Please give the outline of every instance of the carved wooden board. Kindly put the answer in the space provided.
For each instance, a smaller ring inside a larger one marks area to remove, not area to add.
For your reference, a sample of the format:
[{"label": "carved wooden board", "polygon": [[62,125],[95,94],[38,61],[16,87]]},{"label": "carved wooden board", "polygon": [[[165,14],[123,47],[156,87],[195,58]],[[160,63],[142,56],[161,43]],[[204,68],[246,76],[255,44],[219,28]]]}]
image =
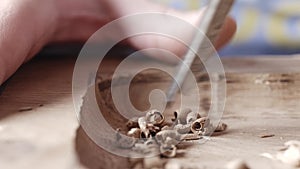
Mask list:
[{"label": "carved wooden board", "polygon": [[[21,168],[27,169],[44,168],[56,168],[60,169],[79,168],[108,168],[131,167],[135,163],[131,160],[111,155],[95,146],[93,142],[87,138],[83,130],[79,128],[73,107],[71,91],[72,74],[75,58],[71,57],[64,58],[38,58],[22,67],[10,81],[0,97],[0,168],[14,169]],[[223,168],[228,161],[238,158],[244,159],[251,168],[292,168],[282,163],[259,156],[263,153],[268,153],[275,155],[287,140],[300,140],[299,129],[300,107],[299,103],[300,95],[300,67],[300,61],[298,56],[288,57],[284,56],[273,59],[265,58],[225,59],[223,61],[226,72],[227,84],[227,99],[223,121],[228,124],[229,128],[227,132],[221,135],[211,137],[210,141],[200,145],[195,141],[181,145],[178,157],[164,161],[169,165],[185,166],[192,168]],[[112,73],[113,67],[118,64],[119,59],[111,59],[106,61],[102,76],[107,79]],[[31,107],[32,110],[19,112],[19,108]],[[204,110],[208,103],[203,101],[202,105]],[[266,135],[271,135],[271,137],[261,138]],[[203,87],[208,84],[201,82]]]}]

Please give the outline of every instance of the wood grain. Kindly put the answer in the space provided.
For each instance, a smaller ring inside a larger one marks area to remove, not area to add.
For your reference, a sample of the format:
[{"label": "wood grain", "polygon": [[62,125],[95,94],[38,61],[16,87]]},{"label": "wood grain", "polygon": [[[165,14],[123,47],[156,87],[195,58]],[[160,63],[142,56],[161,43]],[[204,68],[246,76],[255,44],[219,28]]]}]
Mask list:
[{"label": "wood grain", "polygon": [[[261,152],[275,154],[285,141],[293,139],[300,140],[299,129],[300,107],[299,103],[300,95],[300,73],[300,56],[283,56],[272,59],[267,57],[259,58],[229,58],[223,59],[224,66],[227,73],[227,98],[225,112],[223,118],[224,122],[228,124],[229,130],[222,135],[212,137],[211,140],[202,145],[196,142],[189,142],[181,147],[182,155],[174,159],[170,159],[168,163],[176,163],[176,165],[187,164],[193,168],[220,168],[230,160],[238,158],[245,159],[250,168],[290,168],[279,162],[274,162],[260,156]],[[89,158],[82,159],[80,152],[89,153],[96,158],[92,159],[96,164],[98,156],[102,156],[103,151],[99,154],[91,148],[84,149],[85,147],[76,141],[79,137],[78,124],[72,101],[72,73],[76,57],[37,58],[23,66],[8,83],[0,98],[0,168],[11,169],[21,168],[26,169],[53,169],[88,168]],[[110,77],[113,69],[120,61],[119,59],[107,59],[101,75],[105,78]],[[32,107],[32,110],[20,112],[18,110],[23,107]],[[265,138],[259,136],[273,134],[273,137]],[[102,164],[99,160],[98,167]],[[203,83],[203,87],[208,85]]]}]

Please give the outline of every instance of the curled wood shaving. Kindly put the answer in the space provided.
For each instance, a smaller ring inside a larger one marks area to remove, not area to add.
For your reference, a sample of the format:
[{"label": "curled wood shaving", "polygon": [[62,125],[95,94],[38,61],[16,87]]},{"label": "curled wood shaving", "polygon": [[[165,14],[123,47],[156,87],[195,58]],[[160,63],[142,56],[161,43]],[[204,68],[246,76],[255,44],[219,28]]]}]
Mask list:
[{"label": "curled wood shaving", "polygon": [[147,127],[147,123],[145,117],[142,117],[138,118],[138,125],[141,131],[140,136],[142,138],[150,138],[150,132],[148,128]]},{"label": "curled wood shaving", "polygon": [[172,130],[174,128],[171,127],[166,125],[167,126],[163,126],[161,129],[161,131],[166,130]]},{"label": "curled wood shaving", "polygon": [[194,134],[203,135],[207,134],[208,132],[207,127],[209,126],[210,122],[208,118],[207,117],[204,117],[200,118],[194,121],[191,126],[191,130]]},{"label": "curled wood shaving", "polygon": [[147,128],[149,131],[151,136],[155,136],[157,132],[158,132],[162,129],[160,127],[156,126],[155,126],[152,124],[147,124]]},{"label": "curled wood shaving", "polygon": [[174,116],[175,117],[171,119],[172,122],[177,123],[178,115],[179,114],[175,111],[173,114]]},{"label": "curled wood shaving", "polygon": [[191,124],[178,124],[174,126],[174,131],[175,129],[178,133],[182,134],[186,134],[190,132],[191,130]]},{"label": "curled wood shaving", "polygon": [[[194,140],[198,140],[205,137],[205,133],[206,134],[213,131],[212,125],[207,117],[202,117],[197,113],[194,112],[190,109],[184,109],[179,112],[175,111],[174,116],[171,123],[166,122],[165,118],[163,114],[157,110],[152,110],[148,112],[142,117],[130,119],[126,124],[128,128],[127,136],[122,135],[118,129],[116,136],[116,142],[119,147],[124,148],[130,148],[136,152],[144,154],[149,154],[153,155],[157,154],[161,154],[162,157],[172,157],[176,156],[177,149],[176,145],[182,141]],[[226,130],[227,125],[221,122],[216,128],[216,132],[218,132]]]},{"label": "curled wood shaving", "polygon": [[141,133],[141,129],[139,128],[131,128],[128,132],[127,134],[129,137],[140,138]]},{"label": "curled wood shaving", "polygon": [[187,124],[187,117],[190,112],[192,112],[192,110],[188,108],[185,108],[181,110],[178,112],[178,123],[183,124]]},{"label": "curled wood shaving", "polygon": [[192,111],[188,113],[186,119],[186,123],[189,124],[193,122],[199,118],[198,113],[192,112]]},{"label": "curled wood shaving", "polygon": [[163,123],[164,121],[164,117],[161,112],[160,112],[157,110],[152,110],[148,112],[147,111],[145,118],[146,122],[154,125],[159,125]]},{"label": "curled wood shaving", "polygon": [[220,122],[217,126],[215,130],[215,132],[222,132],[226,130],[227,128],[227,124]]},{"label": "curled wood shaving", "polygon": [[164,130],[159,132],[158,132],[155,137],[158,143],[164,144],[166,141],[168,137],[173,139],[174,143],[174,144],[178,144],[181,138],[181,136],[177,131],[173,130]]}]

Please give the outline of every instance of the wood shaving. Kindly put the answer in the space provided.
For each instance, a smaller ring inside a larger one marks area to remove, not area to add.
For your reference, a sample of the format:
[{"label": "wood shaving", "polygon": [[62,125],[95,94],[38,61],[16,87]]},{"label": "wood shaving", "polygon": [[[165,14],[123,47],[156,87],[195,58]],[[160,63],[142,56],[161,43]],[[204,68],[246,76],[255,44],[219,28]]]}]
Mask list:
[{"label": "wood shaving", "polygon": [[163,123],[164,121],[164,117],[161,112],[160,112],[157,110],[152,110],[148,112],[147,113],[145,117],[146,122],[154,125],[159,125]]},{"label": "wood shaving", "polygon": [[199,135],[193,134],[184,134],[183,136],[182,134],[181,140],[185,141],[194,140],[198,140],[204,137]]},{"label": "wood shaving", "polygon": [[190,124],[199,118],[198,113],[192,112],[191,112],[187,114],[186,121],[187,124]]},{"label": "wood shaving", "polygon": [[226,130],[227,128],[227,124],[220,122],[217,127],[216,126],[215,132],[222,132]]},{"label": "wood shaving", "polygon": [[182,134],[186,134],[190,132],[191,130],[191,124],[178,124],[174,126],[174,131],[175,129],[178,133]]},{"label": "wood shaving", "polygon": [[285,147],[282,151],[277,154],[276,158],[284,163],[288,164],[295,167],[300,167],[300,141],[292,140],[290,141],[289,141],[284,144],[285,146]]},{"label": "wood shaving", "polygon": [[18,111],[21,112],[30,111],[34,109],[31,107],[22,107],[21,109],[20,107]]},{"label": "wood shaving", "polygon": [[191,126],[191,130],[194,134],[201,135],[205,135],[209,133],[210,131],[211,133],[211,127],[212,129],[210,122],[210,121],[207,117],[204,117],[200,118],[194,121]]},{"label": "wood shaving", "polygon": [[183,124],[187,124],[187,120],[186,122],[188,114],[192,112],[192,110],[188,108],[184,108],[186,109],[181,109],[183,110],[179,111],[178,116],[178,123]]},{"label": "wood shaving", "polygon": [[265,138],[274,137],[276,135],[272,134],[263,134],[265,135],[261,135],[260,138]]},{"label": "wood shaving", "polygon": [[168,138],[172,138],[172,139],[174,143],[174,144],[178,144],[180,140],[181,136],[182,135],[175,130],[164,130],[159,132],[158,132],[155,137],[158,143],[162,144],[166,144],[165,143],[167,139]]},{"label": "wood shaving", "polygon": [[274,156],[268,153],[264,153],[260,155],[264,157],[265,157],[269,159],[276,160],[278,160],[282,162],[290,165],[294,167],[300,167],[300,141],[294,140],[292,140],[285,143],[283,148],[278,152],[276,156]]},{"label": "wood shaving", "polygon": [[[163,114],[157,110],[152,110],[145,113],[145,116],[130,119],[126,124],[127,128],[128,128],[127,135],[122,135],[119,130],[117,130],[116,137],[116,143],[119,147],[124,148],[131,149],[136,152],[146,155],[152,154],[155,155],[159,154],[163,157],[171,158],[176,156],[177,149],[177,145],[182,141],[197,140],[204,138],[206,133],[207,134],[214,131],[212,125],[207,117],[202,117],[197,113],[194,112],[190,109],[184,109],[179,112],[174,112],[174,117],[175,118],[171,119],[172,123],[165,122],[165,118]],[[227,125],[221,122],[216,128],[216,132],[226,130]]]},{"label": "wood shaving", "polygon": [[263,157],[274,160],[275,158],[269,153],[263,153],[259,155],[262,157]]},{"label": "wood shaving", "polygon": [[131,128],[128,132],[127,134],[129,137],[140,138],[141,133],[141,129],[139,128]]},{"label": "wood shaving", "polygon": [[150,132],[148,127],[147,129],[147,123],[145,117],[142,117],[138,118],[138,125],[141,131],[140,137],[143,138],[150,138]]}]

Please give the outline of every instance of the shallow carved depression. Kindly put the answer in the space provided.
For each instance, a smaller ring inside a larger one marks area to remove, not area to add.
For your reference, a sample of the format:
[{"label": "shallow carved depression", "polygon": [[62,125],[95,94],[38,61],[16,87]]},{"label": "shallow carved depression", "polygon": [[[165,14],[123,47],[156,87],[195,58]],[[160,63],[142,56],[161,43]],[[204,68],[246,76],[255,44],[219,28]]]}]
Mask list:
[{"label": "shallow carved depression", "polygon": [[[169,75],[158,70],[149,70],[138,74],[131,81],[129,89],[129,95],[131,104],[137,109],[141,111],[140,116],[144,116],[146,111],[150,109],[152,102],[165,101],[161,91],[167,91],[168,85],[172,82],[172,78]],[[113,102],[111,88],[112,79],[101,80],[97,78],[95,87],[90,87],[84,97],[80,115],[82,121],[87,121],[91,119],[85,119],[94,117],[95,106],[91,98],[93,95],[93,90],[95,90],[97,103],[97,108],[99,108],[103,117],[112,129],[111,131],[115,131],[120,128],[123,135],[127,132],[126,122],[128,121],[128,117],[124,117],[122,113],[118,112]],[[118,161],[120,160],[124,162],[125,157],[114,155],[118,151],[122,153],[131,153],[126,150],[116,150],[116,148],[110,153],[99,146],[92,140],[88,136],[87,132],[80,127],[77,133],[76,143],[80,158],[83,163],[89,165],[90,168],[94,168],[94,166],[99,166],[99,164],[116,165],[115,169],[121,165],[123,169],[126,164],[113,163],[112,161]],[[201,88],[204,100],[206,100],[205,104],[209,104],[210,84],[207,74],[202,74],[195,77],[199,86],[201,81]],[[172,119],[174,111],[180,108],[181,102],[180,96],[171,106],[166,107],[163,115],[168,119]],[[101,143],[105,142],[110,143],[115,142],[115,137],[110,137],[116,133],[115,132],[108,136],[103,135],[99,137]],[[128,77],[125,76],[116,78],[117,84],[121,87]],[[208,113],[207,107],[202,106],[198,108],[203,116]],[[98,133],[105,132],[104,128],[99,128],[103,125],[100,124],[96,130],[104,130]],[[119,97],[124,97],[125,92],[119,92]],[[155,99],[157,96],[163,100]],[[113,86],[116,88],[119,86]],[[102,123],[100,120],[98,123]]]},{"label": "shallow carved depression", "polygon": [[[141,73],[134,77],[131,82],[129,89],[129,97],[131,104],[142,114],[136,114],[139,116],[143,116],[145,111],[151,109],[152,102],[158,102],[160,101],[165,102],[164,97],[160,92],[166,91],[168,86],[171,81],[171,77],[164,73],[158,70],[153,70],[146,73]],[[130,117],[126,117],[122,116],[125,112],[118,112],[113,101],[111,93],[111,78],[98,83],[95,89],[96,91],[96,96],[98,105],[104,117],[107,121],[114,129],[118,128],[125,129],[125,124]],[[180,104],[180,96],[173,106],[166,108],[164,115],[172,115],[174,110],[178,109]],[[125,78],[126,79],[130,77],[120,77],[116,80],[119,86],[114,86],[116,91],[118,87],[122,88],[122,81],[126,82]],[[126,91],[117,93],[119,95],[113,97],[118,97],[122,98],[126,95]],[[123,111],[130,111],[130,109],[126,110],[126,105],[123,106]],[[162,106],[166,103],[162,103]]]},{"label": "shallow carved depression", "polygon": [[[227,74],[227,100],[224,118],[230,121],[229,126],[229,132],[222,139],[230,141],[235,145],[237,144],[230,138],[235,138],[240,135],[240,132],[251,133],[257,140],[256,135],[261,133],[255,133],[252,123],[269,128],[273,132],[275,127],[279,135],[284,135],[284,129],[298,127],[287,123],[280,124],[268,123],[267,126],[265,120],[276,117],[282,120],[297,117],[298,112],[292,110],[299,110],[299,74]],[[131,168],[136,162],[124,157],[118,156],[108,152],[100,147],[89,138],[82,128],[79,128],[76,137],[76,148],[80,161],[90,169],[107,168]],[[165,89],[170,79],[167,75],[156,72],[145,72],[136,76],[133,80],[130,87],[130,95],[131,103],[138,109],[142,111],[149,109],[150,105],[149,100],[149,93],[155,88]],[[91,87],[84,98],[84,103],[82,107],[81,114],[85,113],[88,115],[91,111],[89,103],[89,93],[96,89],[97,106],[101,108],[103,114],[107,122],[115,129],[117,128],[126,129],[125,124],[128,120],[118,113],[111,102],[110,85],[112,79],[102,80],[98,79],[95,87]],[[204,74],[196,76],[201,95],[200,113],[207,114],[210,103],[210,85],[208,76]],[[213,152],[208,152],[207,156],[211,157],[215,157]],[[170,109],[166,114],[171,113],[176,107],[175,103],[175,107]],[[248,156],[249,152],[242,152],[243,156]],[[248,137],[244,138],[246,148]],[[256,115],[252,113],[256,113],[259,119],[255,119]],[[239,128],[231,130],[234,126]],[[200,145],[195,144],[192,146],[196,147]],[[199,159],[201,159],[201,153],[199,153]],[[244,117],[244,121],[239,119]],[[254,147],[248,147],[249,150]],[[215,150],[218,152],[224,150]],[[290,137],[288,133],[286,137]],[[205,149],[205,146],[200,149]],[[197,151],[197,148],[192,150]],[[272,145],[265,145],[270,147]]]}]

